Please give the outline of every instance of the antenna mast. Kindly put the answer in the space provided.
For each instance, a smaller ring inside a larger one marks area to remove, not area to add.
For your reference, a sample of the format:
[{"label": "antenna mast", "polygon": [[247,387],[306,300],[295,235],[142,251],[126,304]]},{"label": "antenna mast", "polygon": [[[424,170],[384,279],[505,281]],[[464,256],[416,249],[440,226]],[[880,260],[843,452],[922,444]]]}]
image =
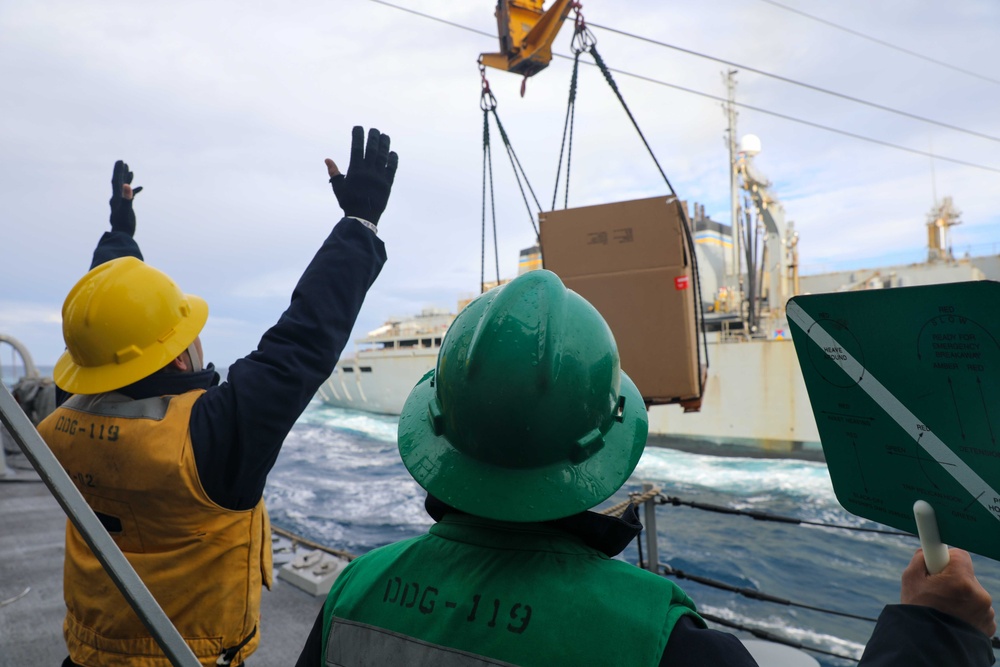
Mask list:
[{"label": "antenna mast", "polygon": [[737,172],[737,148],[736,129],[737,113],[735,104],[736,70],[729,70],[724,77],[727,90],[727,101],[723,107],[727,115],[728,127],[726,136],[729,155],[730,196],[732,235],[732,254],[726,263],[727,267],[727,300],[730,311],[737,310],[742,314],[743,288],[743,275],[741,269],[741,250],[742,226],[740,218],[739,193],[739,186]]}]

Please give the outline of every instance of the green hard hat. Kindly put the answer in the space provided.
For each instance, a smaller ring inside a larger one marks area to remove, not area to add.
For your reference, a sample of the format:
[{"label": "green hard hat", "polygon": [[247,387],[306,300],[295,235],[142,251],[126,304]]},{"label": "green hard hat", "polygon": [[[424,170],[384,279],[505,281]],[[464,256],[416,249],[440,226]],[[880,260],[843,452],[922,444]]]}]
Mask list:
[{"label": "green hard hat", "polygon": [[481,517],[518,522],[544,521],[572,515],[601,503],[621,487],[637,465],[647,438],[648,420],[642,397],[632,381],[622,372],[613,333],[596,309],[548,270],[530,271],[478,297],[459,313],[445,336],[435,369],[424,376],[409,394],[399,420],[398,441],[402,461],[417,482],[433,496],[460,510]]}]

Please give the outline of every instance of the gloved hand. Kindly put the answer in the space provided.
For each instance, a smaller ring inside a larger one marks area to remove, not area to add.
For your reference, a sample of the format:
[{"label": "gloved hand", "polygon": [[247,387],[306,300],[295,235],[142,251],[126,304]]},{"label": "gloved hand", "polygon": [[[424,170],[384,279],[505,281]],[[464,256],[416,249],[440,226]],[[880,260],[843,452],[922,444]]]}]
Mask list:
[{"label": "gloved hand", "polygon": [[390,150],[390,137],[373,128],[369,129],[367,147],[363,146],[364,132],[362,127],[356,125],[352,132],[352,143],[349,167],[346,175],[342,174],[332,159],[325,159],[333,191],[345,215],[360,218],[376,224],[386,207],[398,164],[398,155]]},{"label": "gloved hand", "polygon": [[114,166],[112,181],[112,196],[109,202],[111,210],[110,220],[112,231],[121,231],[134,236],[136,220],[132,205],[134,196],[142,190],[141,186],[134,189],[131,188],[133,174],[122,160],[117,160]]},{"label": "gloved hand", "polygon": [[997,626],[991,596],[975,577],[973,565],[969,552],[951,547],[949,551],[949,564],[938,574],[929,574],[925,566],[922,549],[918,549],[902,575],[901,586],[901,603],[930,607],[959,618],[990,637],[996,632]]}]

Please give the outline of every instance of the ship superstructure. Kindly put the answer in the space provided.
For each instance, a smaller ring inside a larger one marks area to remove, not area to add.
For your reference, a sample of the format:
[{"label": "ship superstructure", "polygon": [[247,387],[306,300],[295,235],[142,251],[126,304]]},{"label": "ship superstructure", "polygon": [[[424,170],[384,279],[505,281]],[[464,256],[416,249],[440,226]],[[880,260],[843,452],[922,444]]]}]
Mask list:
[{"label": "ship superstructure", "polygon": [[399,414],[409,392],[423,374],[434,367],[443,337],[456,315],[444,309],[426,308],[415,316],[391,318],[384,324],[357,341],[357,348],[354,354],[339,361],[329,379],[320,387],[318,395],[324,403],[336,407],[355,409],[384,414]]}]

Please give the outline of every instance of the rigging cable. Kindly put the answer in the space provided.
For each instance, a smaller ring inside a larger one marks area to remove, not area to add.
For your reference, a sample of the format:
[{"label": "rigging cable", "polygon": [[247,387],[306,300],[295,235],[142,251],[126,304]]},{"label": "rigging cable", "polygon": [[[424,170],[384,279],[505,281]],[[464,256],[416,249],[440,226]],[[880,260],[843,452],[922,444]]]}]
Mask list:
[{"label": "rigging cable", "polygon": [[[568,208],[568,196],[570,176],[570,168],[573,128],[575,116],[575,106],[578,78],[579,57],[582,52],[573,47],[574,56],[573,67],[571,78],[569,97],[560,151],[555,180],[551,210],[555,210],[564,152],[567,148],[567,136],[569,140],[568,145],[569,152],[566,163],[566,179],[564,208]],[[574,43],[576,38],[574,35]]]},{"label": "rigging cable", "polygon": [[824,24],[889,48],[926,61],[996,84],[1000,84],[1000,80],[995,79],[948,63],[896,45],[810,14],[771,0],[760,0],[766,3]]},{"label": "rigging cable", "polygon": [[[537,197],[527,177],[527,175],[515,153],[511,142],[494,108],[492,112],[512,166],[524,202],[529,215],[529,220],[537,238],[539,234],[523,187],[526,185],[534,201],[537,211],[541,211],[541,206]],[[522,186],[521,178],[525,179]]]},{"label": "rigging cable", "polygon": [[482,87],[480,105],[483,112],[483,150],[482,205],[481,256],[481,279],[480,283],[481,293],[485,292],[485,255],[486,225],[485,221],[486,201],[487,166],[489,173],[490,201],[492,216],[497,283],[499,284],[498,251],[496,240],[496,224],[495,201],[493,186],[492,159],[490,142],[489,113],[491,109],[495,111],[496,101],[490,89],[484,73],[484,67],[480,65],[482,75]]},{"label": "rigging cable", "polygon": [[[733,103],[743,108],[815,128],[917,155],[996,173],[1000,173],[1000,168],[993,167],[916,149],[840,129],[762,108],[738,102]],[[496,34],[467,26],[381,0],[367,0],[379,4],[469,32],[495,39]],[[609,69],[613,72],[619,74],[721,102],[728,102],[725,98],[619,69]],[[554,57],[571,60],[571,56],[553,52]]]},{"label": "rigging cable", "polygon": [[492,113],[509,159],[537,242],[540,237],[525,190],[525,185],[535,203],[537,210],[541,211],[541,206],[520,161],[517,157],[509,138],[496,111],[497,101],[491,90],[485,74],[485,67],[480,61],[479,66],[481,78],[481,93],[480,106],[484,113],[483,143],[484,141],[483,204],[481,280],[481,289],[485,291],[484,261],[485,251],[485,213],[487,162],[489,166],[489,179],[491,206],[493,214],[493,229],[497,284],[500,284],[494,192],[490,143],[489,116]]},{"label": "rigging cable", "polygon": [[671,194],[676,197],[676,193],[664,171],[660,165],[643,133],[638,126],[637,122],[627,105],[611,74],[611,70],[607,66],[597,51],[596,43],[591,45],[589,50],[601,72],[619,100],[636,130],[664,180]]},{"label": "rigging cable", "polygon": [[571,50],[574,54],[568,104],[555,181],[552,204],[552,210],[555,210],[556,199],[558,191],[563,155],[566,150],[566,179],[564,203],[564,208],[568,208],[568,193],[569,189],[573,134],[575,117],[575,108],[578,85],[579,59],[581,54],[589,50],[596,43],[596,39],[584,23],[579,3],[575,3],[574,8],[576,12],[574,23],[574,33],[571,43]]},{"label": "rigging cable", "polygon": [[602,29],[616,34],[681,52],[690,55],[709,60],[791,84],[891,113],[996,142],[1000,142],[1000,138],[977,131],[964,128],[909,112],[866,100],[762,70],[660,41],[606,26],[590,23],[593,27]]},{"label": "rigging cable", "polygon": [[[701,287],[692,224],[685,205],[682,205],[675,191],[615,82],[610,70],[596,48],[597,40],[589,30],[583,18],[581,6],[577,2],[574,8],[576,14],[575,21],[574,48],[578,47],[590,53],[599,69],[619,101],[647,150],[677,204],[677,208],[681,215],[682,224],[686,245],[690,257],[694,297],[694,316],[695,340],[698,341],[698,332],[701,331],[701,344],[696,344],[696,366],[698,378],[698,401],[704,396],[706,376],[703,372],[702,359],[704,354],[705,368],[709,367],[707,336],[704,325],[703,301],[700,297]],[[568,204],[568,188],[569,164],[567,159],[567,180],[566,187]],[[574,90],[571,101],[575,109],[575,76],[574,79]]]}]

